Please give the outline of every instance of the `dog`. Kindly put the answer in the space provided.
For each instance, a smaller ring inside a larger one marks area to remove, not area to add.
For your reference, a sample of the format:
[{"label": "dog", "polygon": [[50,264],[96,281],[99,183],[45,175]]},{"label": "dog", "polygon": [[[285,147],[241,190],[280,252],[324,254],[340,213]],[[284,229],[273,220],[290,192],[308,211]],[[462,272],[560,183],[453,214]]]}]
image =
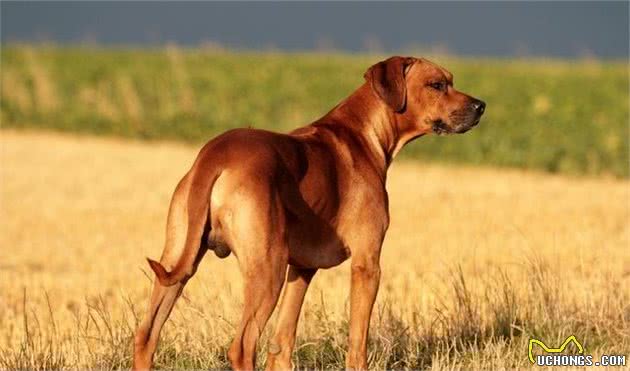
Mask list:
[{"label": "dog", "polygon": [[380,280],[379,258],[384,237],[389,225],[388,195],[386,189],[387,168],[405,144],[426,134],[464,133],[478,124],[485,109],[485,102],[455,90],[451,72],[425,59],[395,56],[371,66],[364,75],[366,82],[324,116],[311,124],[286,134],[254,129],[234,129],[212,139],[200,151],[192,167],[179,182],[173,194],[168,215],[165,246],[160,262],[147,259],[156,276],[147,314],[137,329],[134,341],[133,369],[150,369],[161,329],[186,283],[194,274],[205,253],[211,249],[220,259],[234,253],[244,280],[244,304],[241,322],[227,355],[234,370],[254,370],[256,344],[284,288],[279,311],[277,328],[269,344],[266,370],[290,369],[298,319],[306,291],[317,270],[331,268],[351,258],[350,322],[348,351],[345,363],[348,369],[367,369],[367,344],[369,323]]}]

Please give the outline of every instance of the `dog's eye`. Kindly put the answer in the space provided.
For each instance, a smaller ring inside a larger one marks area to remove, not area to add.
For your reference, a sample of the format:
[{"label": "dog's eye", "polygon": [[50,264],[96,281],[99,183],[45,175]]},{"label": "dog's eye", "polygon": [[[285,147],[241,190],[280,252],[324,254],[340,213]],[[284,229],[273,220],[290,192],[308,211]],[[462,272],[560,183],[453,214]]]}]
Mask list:
[{"label": "dog's eye", "polygon": [[446,84],[442,82],[434,82],[429,84],[430,87],[436,90],[443,91],[445,90],[446,86]]}]

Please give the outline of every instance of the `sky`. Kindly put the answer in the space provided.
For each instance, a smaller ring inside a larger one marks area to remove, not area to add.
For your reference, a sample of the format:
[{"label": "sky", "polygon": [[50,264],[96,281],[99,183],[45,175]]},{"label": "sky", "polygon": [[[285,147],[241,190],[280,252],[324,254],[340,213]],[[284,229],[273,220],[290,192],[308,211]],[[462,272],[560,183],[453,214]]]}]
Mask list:
[{"label": "sky", "polygon": [[174,43],[189,46],[213,44],[236,49],[303,51],[308,50],[339,50],[354,52],[436,51],[468,56],[544,56],[566,58],[594,57],[619,59],[629,57],[629,5],[628,1],[606,2],[481,2],[477,1],[455,2],[330,2],[326,3],[250,2],[24,2],[1,1],[0,41],[4,42],[52,42],[64,44],[88,44],[153,46]]}]

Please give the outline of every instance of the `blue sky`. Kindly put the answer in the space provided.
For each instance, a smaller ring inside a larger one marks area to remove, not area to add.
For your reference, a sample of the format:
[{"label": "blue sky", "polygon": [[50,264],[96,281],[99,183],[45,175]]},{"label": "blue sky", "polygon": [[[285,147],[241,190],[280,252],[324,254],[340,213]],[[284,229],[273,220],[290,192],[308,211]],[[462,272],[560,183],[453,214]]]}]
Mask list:
[{"label": "blue sky", "polygon": [[306,50],[331,48],[349,51],[371,51],[392,52],[410,50],[445,50],[455,54],[478,56],[531,56],[622,58],[628,57],[628,2],[396,2],[338,2],[332,3],[240,2],[13,2],[1,1],[1,41],[53,41],[59,43],[96,43],[108,45],[159,45],[169,42],[192,46],[210,42],[233,48],[252,49]]}]

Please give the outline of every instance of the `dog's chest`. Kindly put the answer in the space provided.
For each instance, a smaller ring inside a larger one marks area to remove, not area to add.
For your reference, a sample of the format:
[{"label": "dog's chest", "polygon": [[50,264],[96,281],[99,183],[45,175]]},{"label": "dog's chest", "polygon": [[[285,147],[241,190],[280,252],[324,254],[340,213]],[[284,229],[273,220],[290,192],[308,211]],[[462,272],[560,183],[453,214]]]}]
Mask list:
[{"label": "dog's chest", "polygon": [[379,195],[371,194],[368,198],[365,193],[356,191],[351,197],[343,198],[336,209],[335,215],[329,219],[327,215],[314,213],[289,225],[289,256],[291,264],[307,268],[329,268],[340,264],[349,258],[355,248],[362,248],[375,242],[380,242],[386,227],[387,211],[386,207],[387,201]]},{"label": "dog's chest", "polygon": [[333,234],[306,237],[305,235],[299,236],[295,235],[290,238],[289,249],[289,260],[290,264],[305,268],[329,268],[340,264],[346,260],[350,255],[350,250],[343,240],[333,233]]}]

